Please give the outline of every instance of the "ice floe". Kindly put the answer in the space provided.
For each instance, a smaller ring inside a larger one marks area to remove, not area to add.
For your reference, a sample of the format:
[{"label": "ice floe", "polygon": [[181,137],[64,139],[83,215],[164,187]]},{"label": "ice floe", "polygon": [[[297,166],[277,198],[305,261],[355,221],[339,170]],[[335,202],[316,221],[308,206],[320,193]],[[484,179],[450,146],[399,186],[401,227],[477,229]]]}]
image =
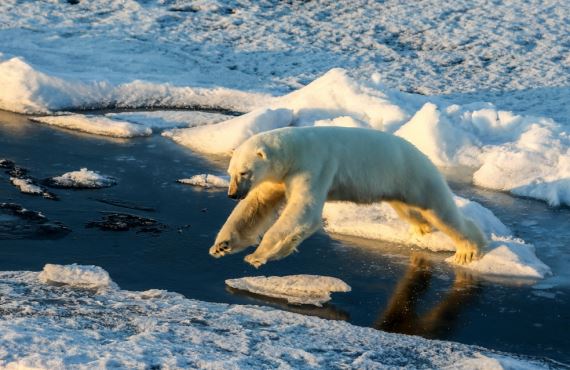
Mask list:
[{"label": "ice floe", "polygon": [[10,180],[12,184],[18,188],[23,193],[40,195],[44,193],[44,189],[37,185],[35,185],[31,179],[10,177]]},{"label": "ice floe", "polygon": [[50,186],[66,188],[96,189],[100,188],[109,187],[115,185],[116,181],[113,177],[102,175],[97,172],[89,170],[86,168],[81,168],[80,170],[68,172],[58,176],[53,177],[47,180],[47,182]]},{"label": "ice floe", "polygon": [[[178,294],[155,289],[141,292],[116,289],[101,268],[66,265],[45,268],[43,272],[0,272],[0,286],[3,314],[0,318],[0,368],[74,368],[78,369],[115,367],[128,368],[320,368],[332,366],[342,368],[472,368],[477,365],[489,368],[549,368],[554,362],[492,351],[481,347],[386,332],[351,325],[342,321],[326,320],[277,310],[265,307],[219,304],[188,299]],[[43,277],[59,280],[62,284],[44,284]],[[82,288],[86,285],[104,287],[96,290]]]},{"label": "ice floe", "polygon": [[189,178],[184,178],[176,181],[183,184],[207,188],[227,188],[229,185],[229,176],[220,176],[209,174],[198,174],[200,175],[195,175]]},{"label": "ice floe", "polygon": [[277,298],[284,299],[293,304],[308,304],[320,307],[331,299],[330,294],[333,292],[351,292],[351,287],[343,281],[337,278],[325,276],[309,275],[290,275],[288,276],[271,276],[267,277],[263,276],[247,277],[235,279],[229,279],[224,282],[232,288],[247,291],[251,293]]}]

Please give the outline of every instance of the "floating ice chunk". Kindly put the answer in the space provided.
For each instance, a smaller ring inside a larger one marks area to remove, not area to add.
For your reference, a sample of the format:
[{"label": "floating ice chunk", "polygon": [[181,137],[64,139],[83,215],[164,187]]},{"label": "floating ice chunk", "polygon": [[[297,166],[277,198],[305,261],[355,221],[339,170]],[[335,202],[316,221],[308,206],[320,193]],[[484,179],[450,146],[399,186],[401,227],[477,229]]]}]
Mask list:
[{"label": "floating ice chunk", "polygon": [[271,297],[284,299],[293,304],[309,304],[321,307],[320,306],[331,299],[330,292],[347,292],[351,291],[351,287],[338,278],[314,275],[292,275],[279,277],[277,276],[264,277],[266,276],[247,277],[236,279],[229,279],[224,282],[232,288],[248,291],[257,294]]},{"label": "floating ice chunk", "polygon": [[124,121],[120,121],[101,116],[93,116],[78,114],[68,114],[70,115],[34,117],[30,119],[38,122],[64,128],[98,135],[122,138],[127,138],[143,136],[148,136],[152,134],[152,130],[144,126]]},{"label": "floating ice chunk", "polygon": [[47,284],[51,283],[67,285],[73,287],[91,289],[107,288],[113,283],[109,275],[105,270],[98,266],[90,265],[78,265],[76,264],[66,265],[46,264],[38,277],[40,281]]},{"label": "floating ice chunk", "polygon": [[180,183],[207,188],[213,188],[211,187],[220,188],[225,188],[229,186],[229,176],[218,176],[210,174],[201,174],[197,175],[191,176],[193,177],[176,180]]},{"label": "floating ice chunk", "polygon": [[[534,246],[526,243],[522,240],[511,237],[500,237],[493,235],[489,244],[482,258],[472,262],[465,266],[465,268],[489,275],[508,276],[526,278],[541,279],[551,274],[551,269],[536,257]],[[451,261],[452,256],[446,260]]]},{"label": "floating ice chunk", "polygon": [[163,132],[163,136],[168,137],[180,144],[202,153],[224,155],[230,155],[230,152],[250,137],[258,133],[282,127],[288,126],[292,121],[293,117],[291,111],[287,109],[261,109],[217,124],[185,129],[176,129]]},{"label": "floating ice chunk", "polygon": [[91,171],[86,168],[82,168],[78,171],[74,171],[66,173],[60,176],[53,177],[48,180],[50,186],[69,188],[79,188],[94,189],[108,187],[116,184],[116,180],[110,176],[102,175],[94,171]]},{"label": "floating ice chunk", "polygon": [[34,184],[32,180],[31,179],[21,178],[10,177],[10,180],[13,185],[19,188],[22,193],[33,194],[44,194],[44,190],[39,186]]}]

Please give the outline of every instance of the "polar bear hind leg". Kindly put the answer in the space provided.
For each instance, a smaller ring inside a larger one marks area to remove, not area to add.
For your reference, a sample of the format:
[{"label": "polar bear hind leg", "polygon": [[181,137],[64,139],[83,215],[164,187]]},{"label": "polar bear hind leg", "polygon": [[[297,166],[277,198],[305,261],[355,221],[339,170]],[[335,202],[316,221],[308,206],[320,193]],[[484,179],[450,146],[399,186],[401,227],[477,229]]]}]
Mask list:
[{"label": "polar bear hind leg", "polygon": [[409,206],[404,203],[396,201],[391,201],[387,203],[395,210],[399,217],[407,221],[410,225],[410,232],[414,235],[422,236],[432,232],[432,227],[428,221],[422,216],[420,212]]},{"label": "polar bear hind leg", "polygon": [[447,207],[443,210],[439,209],[430,209],[420,210],[421,215],[432,225],[447,235],[453,240],[456,247],[456,252],[453,259],[453,262],[461,265],[469,263],[474,260],[480,258],[481,250],[487,243],[485,237],[475,223],[471,220],[463,216],[454,204],[453,207]]}]

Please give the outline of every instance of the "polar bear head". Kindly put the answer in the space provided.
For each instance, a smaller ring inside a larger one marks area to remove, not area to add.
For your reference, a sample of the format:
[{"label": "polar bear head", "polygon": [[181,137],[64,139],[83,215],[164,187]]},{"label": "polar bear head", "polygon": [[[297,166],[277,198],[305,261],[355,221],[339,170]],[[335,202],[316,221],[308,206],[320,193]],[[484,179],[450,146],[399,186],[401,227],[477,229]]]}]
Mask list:
[{"label": "polar bear head", "polygon": [[283,177],[281,162],[283,157],[276,152],[276,148],[266,141],[268,135],[260,134],[249,139],[242,144],[234,151],[229,165],[228,172],[231,178],[228,193],[228,197],[235,199],[241,199],[245,198],[251,189],[255,187],[262,182],[267,181],[281,181]]}]

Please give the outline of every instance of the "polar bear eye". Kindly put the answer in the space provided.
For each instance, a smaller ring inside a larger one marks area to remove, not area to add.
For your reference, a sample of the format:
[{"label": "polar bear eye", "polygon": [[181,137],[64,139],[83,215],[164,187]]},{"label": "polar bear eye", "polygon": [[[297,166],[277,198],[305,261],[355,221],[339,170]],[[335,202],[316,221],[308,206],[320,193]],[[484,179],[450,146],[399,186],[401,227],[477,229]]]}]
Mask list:
[{"label": "polar bear eye", "polygon": [[246,171],[242,172],[240,172],[239,175],[243,177],[244,176],[248,175],[248,172]]}]

